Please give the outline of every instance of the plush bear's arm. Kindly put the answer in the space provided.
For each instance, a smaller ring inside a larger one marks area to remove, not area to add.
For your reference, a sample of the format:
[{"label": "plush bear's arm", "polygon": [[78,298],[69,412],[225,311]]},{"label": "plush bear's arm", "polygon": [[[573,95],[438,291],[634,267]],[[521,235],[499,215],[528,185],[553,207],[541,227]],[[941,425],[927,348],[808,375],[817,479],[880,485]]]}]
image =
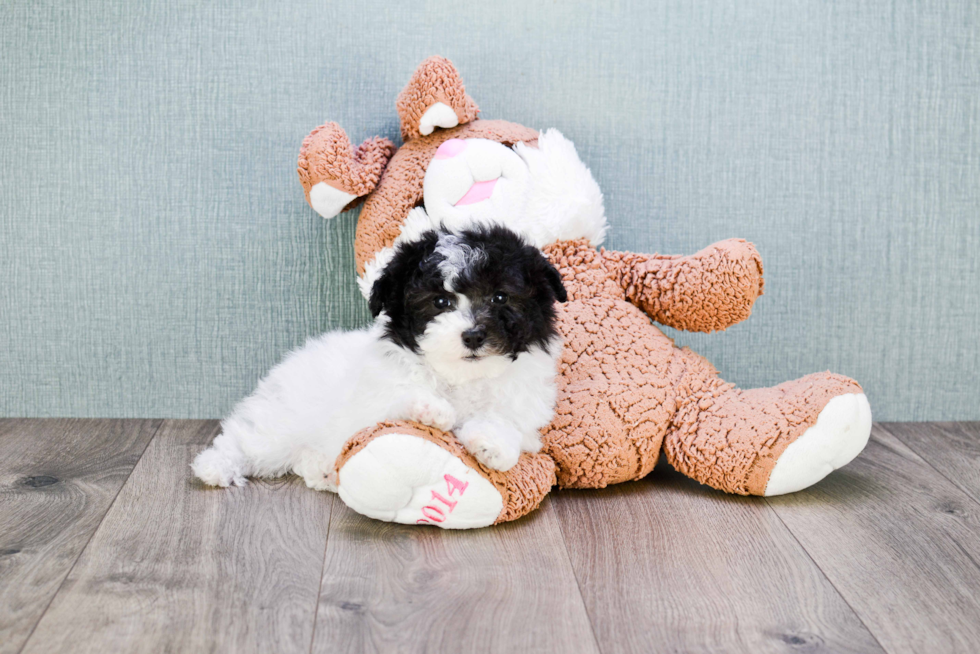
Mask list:
[{"label": "plush bear's arm", "polygon": [[627,299],[645,312],[656,322],[685,331],[707,332],[722,330],[747,318],[755,300],[763,291],[763,268],[760,255],[752,244],[742,239],[730,239],[713,244],[691,256],[672,256],[606,252],[606,258],[618,274]]}]

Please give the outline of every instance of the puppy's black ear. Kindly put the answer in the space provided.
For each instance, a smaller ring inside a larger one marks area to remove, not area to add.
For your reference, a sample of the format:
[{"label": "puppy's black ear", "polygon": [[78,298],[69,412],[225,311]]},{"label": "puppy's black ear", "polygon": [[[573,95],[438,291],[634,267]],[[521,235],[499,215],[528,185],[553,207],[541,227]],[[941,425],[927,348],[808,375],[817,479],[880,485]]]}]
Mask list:
[{"label": "puppy's black ear", "polygon": [[386,311],[390,318],[397,320],[404,311],[405,291],[408,284],[418,273],[426,259],[434,251],[438,238],[436,232],[430,230],[424,233],[414,242],[401,244],[396,248],[393,256],[372,286],[369,302],[369,307],[373,317],[377,317],[382,311]]},{"label": "puppy's black ear", "polygon": [[549,262],[545,260],[545,277],[554,292],[556,298],[563,303],[567,301],[567,293],[562,280],[560,272]]},{"label": "puppy's black ear", "polygon": [[391,273],[390,265],[373,284],[369,300],[369,308],[373,318],[377,318],[380,313],[387,308],[392,298],[397,292],[395,288],[396,281]]}]

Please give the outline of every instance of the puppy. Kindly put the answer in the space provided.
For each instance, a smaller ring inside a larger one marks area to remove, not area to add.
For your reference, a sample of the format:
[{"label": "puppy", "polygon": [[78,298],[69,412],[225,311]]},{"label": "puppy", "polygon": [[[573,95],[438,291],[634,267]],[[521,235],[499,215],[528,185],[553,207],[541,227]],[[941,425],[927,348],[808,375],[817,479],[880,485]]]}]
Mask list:
[{"label": "puppy", "polygon": [[222,431],[210,448],[196,456],[191,469],[205,483],[216,486],[243,485],[247,476],[274,477],[294,470],[312,489],[337,491],[334,463],[345,442],[358,431],[385,420],[413,420],[444,430],[453,430],[462,445],[487,467],[505,471],[517,463],[521,451],[537,452],[541,447],[539,430],[550,422],[554,413],[556,361],[562,347],[555,326],[555,302],[567,300],[559,273],[540,252],[505,227],[488,226],[466,231],[427,230],[410,243],[401,243],[372,288],[369,305],[376,322],[366,330],[325,333],[288,355],[222,423]]}]

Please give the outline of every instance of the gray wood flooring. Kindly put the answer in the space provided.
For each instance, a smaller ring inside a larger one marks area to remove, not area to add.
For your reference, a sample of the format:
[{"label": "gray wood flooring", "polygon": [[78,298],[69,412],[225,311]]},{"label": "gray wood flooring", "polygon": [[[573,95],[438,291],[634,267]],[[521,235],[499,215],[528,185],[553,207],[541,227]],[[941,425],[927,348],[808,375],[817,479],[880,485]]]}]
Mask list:
[{"label": "gray wood flooring", "polygon": [[294,477],[228,490],[206,489],[190,477],[188,463],[218,430],[213,421],[0,419],[0,652],[454,652],[972,652],[980,652],[980,423],[876,424],[868,448],[854,463],[804,492],[773,499],[735,497],[714,492],[662,465],[645,480],[596,491],[555,491],[537,512],[515,523],[477,531],[454,532],[373,522],[350,511],[333,494],[312,492]]}]

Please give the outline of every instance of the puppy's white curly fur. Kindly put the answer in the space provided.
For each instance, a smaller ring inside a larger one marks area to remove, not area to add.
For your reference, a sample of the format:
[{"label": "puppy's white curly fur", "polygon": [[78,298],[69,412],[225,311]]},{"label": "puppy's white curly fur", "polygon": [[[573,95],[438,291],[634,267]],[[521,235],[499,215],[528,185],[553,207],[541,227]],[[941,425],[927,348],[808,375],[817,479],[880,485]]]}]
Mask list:
[{"label": "puppy's white curly fur", "polygon": [[[385,314],[369,329],[347,332],[331,332],[310,340],[305,346],[289,354],[222,423],[222,431],[211,447],[198,455],[192,465],[193,472],[206,484],[223,487],[245,484],[245,477],[276,477],[291,471],[301,476],[312,489],[337,491],[334,463],[345,442],[357,432],[380,421],[398,419],[416,420],[444,430],[457,429],[462,434],[480,434],[475,456],[489,467],[504,470],[516,463],[522,439],[533,449],[540,448],[539,432],[552,418],[555,399],[555,357],[539,347],[521,354],[513,361],[504,356],[492,356],[478,362],[446,359],[447,341],[459,341],[460,320],[435,322],[423,343],[423,352],[417,355],[383,338]],[[428,360],[430,356],[439,359],[435,369]],[[515,433],[518,437],[518,450],[514,449]],[[559,353],[560,345],[548,349]],[[426,344],[433,354],[426,356]]]}]

